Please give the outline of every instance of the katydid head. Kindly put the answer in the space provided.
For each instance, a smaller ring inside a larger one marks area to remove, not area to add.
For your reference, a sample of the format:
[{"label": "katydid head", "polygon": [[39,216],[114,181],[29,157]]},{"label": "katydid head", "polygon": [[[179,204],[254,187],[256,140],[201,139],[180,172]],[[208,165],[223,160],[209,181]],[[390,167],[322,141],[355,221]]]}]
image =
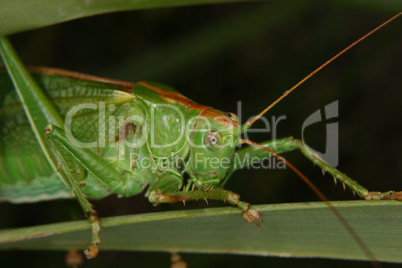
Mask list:
[{"label": "katydid head", "polygon": [[231,166],[236,147],[239,143],[239,136],[240,130],[236,115],[231,114],[227,114],[214,109],[208,108],[201,113],[197,118],[193,129],[190,141],[190,156],[189,171],[193,176],[194,183],[198,186],[211,183],[216,184],[223,180]]}]

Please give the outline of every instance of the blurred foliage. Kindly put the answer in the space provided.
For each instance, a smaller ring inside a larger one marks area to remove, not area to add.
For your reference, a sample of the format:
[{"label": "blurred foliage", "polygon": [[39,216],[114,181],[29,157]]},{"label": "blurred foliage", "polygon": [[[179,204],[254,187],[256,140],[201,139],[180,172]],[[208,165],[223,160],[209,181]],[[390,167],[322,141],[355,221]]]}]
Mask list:
[{"label": "blurred foliage", "polygon": [[[14,35],[10,38],[25,64],[49,66],[129,81],[152,80],[170,85],[197,102],[223,110],[237,113],[237,101],[241,101],[242,121],[257,113],[303,77],[352,42],[390,17],[401,8],[396,2],[394,9],[390,2],[381,9],[382,1],[375,7],[372,1],[355,1],[351,4],[343,1],[332,3],[284,1],[280,3],[244,3],[145,10],[103,15],[74,21]],[[301,138],[301,125],[309,115],[335,100],[339,100],[339,117],[329,122],[339,121],[339,169],[372,190],[402,189],[398,163],[402,163],[402,142],[400,121],[402,116],[400,62],[402,54],[401,18],[371,37],[326,68],[276,106],[267,117],[286,115],[286,119],[280,122],[277,129],[277,137],[293,136]],[[252,204],[319,200],[292,172],[275,170],[243,170],[235,173],[226,186]],[[69,205],[76,202],[54,201],[34,204],[15,205],[0,203],[2,213],[1,228],[26,226],[70,220]],[[190,267],[265,267],[283,265],[289,266],[338,267],[341,261],[252,257],[248,256],[182,254]],[[92,262],[86,262],[84,267],[134,266],[141,267],[168,266],[170,255],[161,253],[103,252]],[[124,199],[112,197],[93,202],[101,216],[110,216],[178,209],[183,209],[182,204],[166,205],[153,208],[142,195]],[[10,267],[63,267],[65,252],[0,252],[0,259]],[[298,167],[332,200],[354,199],[349,190],[344,193],[341,186],[335,187],[330,176],[323,177],[318,169],[296,152],[284,155]],[[307,143],[321,152],[325,147],[325,121],[308,128],[305,133]],[[272,139],[271,134],[255,133],[249,136],[257,141]],[[346,267],[368,266],[363,262],[341,262]],[[186,209],[205,207],[205,202],[195,202],[186,205]],[[221,202],[209,202],[211,206],[222,206]]]}]

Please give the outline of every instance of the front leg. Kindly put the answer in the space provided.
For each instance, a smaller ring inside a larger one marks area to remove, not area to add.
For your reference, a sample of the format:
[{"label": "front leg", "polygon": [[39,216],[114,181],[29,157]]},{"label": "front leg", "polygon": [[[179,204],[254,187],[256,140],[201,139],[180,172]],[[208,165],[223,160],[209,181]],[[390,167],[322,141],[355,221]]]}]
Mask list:
[{"label": "front leg", "polygon": [[190,190],[189,187],[180,192],[183,182],[183,177],[176,171],[172,170],[163,173],[163,174],[150,188],[148,198],[151,203],[155,205],[163,203],[172,203],[180,201],[184,202],[188,200],[222,200],[238,207],[243,213],[244,220],[249,223],[253,222],[258,226],[262,225],[262,220],[260,218],[260,212],[250,208],[250,205],[246,202],[240,201],[240,196],[237,194],[227,190],[219,189],[208,189],[212,187],[206,187],[206,190]]},{"label": "front leg", "polygon": [[[378,192],[370,191],[355,181],[326,162],[307,145],[303,141],[290,137],[272,141],[266,141],[261,143],[261,145],[268,148],[278,154],[295,150],[299,150],[310,160],[316,165],[320,167],[323,173],[328,172],[334,178],[335,182],[338,180],[345,186],[351,189],[353,193],[367,200],[376,200],[387,199],[402,200],[402,191],[394,192],[396,191]],[[261,160],[272,155],[271,154],[256,147],[249,147],[236,151],[237,157],[240,161],[235,163],[234,170],[246,167],[238,163],[245,163],[244,159],[250,159]]]},{"label": "front leg", "polygon": [[150,192],[149,196],[149,200],[155,205],[162,203],[172,203],[180,201],[195,200],[221,200],[229,203],[236,206],[243,212],[243,216],[244,220],[248,223],[254,222],[257,226],[261,226],[263,222],[260,218],[260,214],[257,210],[250,208],[249,203],[241,201],[239,195],[230,191],[221,189],[217,189],[213,190],[197,190],[177,192],[164,193],[160,190],[154,190]]}]

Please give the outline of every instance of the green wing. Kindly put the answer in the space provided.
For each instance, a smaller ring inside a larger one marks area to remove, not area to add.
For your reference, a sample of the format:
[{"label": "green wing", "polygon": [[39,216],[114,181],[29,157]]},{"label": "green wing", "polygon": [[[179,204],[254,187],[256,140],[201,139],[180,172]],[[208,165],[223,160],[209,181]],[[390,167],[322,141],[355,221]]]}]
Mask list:
[{"label": "green wing", "polygon": [[[13,202],[31,202],[51,199],[72,197],[70,189],[59,179],[50,166],[36,141],[35,137],[12,84],[6,72],[3,69],[0,73],[0,200],[5,200]],[[71,128],[74,137],[79,141],[85,143],[99,141],[99,132],[104,130],[106,142],[116,133],[107,133],[108,125],[99,125],[99,109],[85,108],[85,105],[103,103],[105,110],[105,117],[112,116],[127,116],[132,113],[130,102],[136,99],[131,92],[132,83],[123,82],[111,80],[58,70],[41,68],[32,72],[34,79],[53,103],[64,120],[72,108],[80,104],[84,107],[73,114]],[[82,180],[86,172],[77,164],[72,164],[72,168],[77,175],[77,180]],[[101,150],[95,148],[94,151],[101,155]],[[109,108],[111,103],[114,108],[113,112]]]}]

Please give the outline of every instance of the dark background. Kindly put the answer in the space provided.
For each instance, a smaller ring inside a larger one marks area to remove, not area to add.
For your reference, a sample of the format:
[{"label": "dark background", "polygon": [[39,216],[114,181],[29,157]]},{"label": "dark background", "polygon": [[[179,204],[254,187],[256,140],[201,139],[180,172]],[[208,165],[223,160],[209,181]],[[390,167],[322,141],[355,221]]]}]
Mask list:
[{"label": "dark background", "polygon": [[[345,6],[310,4],[302,5],[287,1],[283,4],[271,3],[247,3],[145,10],[102,15],[14,35],[10,37],[24,63],[59,68],[129,81],[152,80],[170,85],[196,102],[235,113],[237,101],[242,101],[243,120],[259,112],[306,75],[339,51],[396,13],[391,10],[353,5]],[[372,190],[402,190],[402,183],[398,163],[402,163],[402,139],[400,135],[402,114],[401,67],[402,51],[401,18],[371,37],[316,75],[270,111],[267,117],[284,115],[288,118],[279,124],[278,137],[301,137],[301,126],[308,115],[339,99],[339,169]],[[312,201],[319,200],[292,171],[264,170],[243,170],[235,173],[226,186],[252,204]],[[320,267],[324,266],[369,267],[370,263],[362,262],[225,255],[182,254],[190,267],[265,267],[282,265]],[[53,201],[34,204],[15,205],[0,203],[1,228],[28,226],[70,220],[68,201]],[[141,267],[168,266],[171,260],[168,253],[110,252],[102,251],[95,260],[85,262],[84,267]],[[109,197],[93,203],[101,216],[113,216],[184,208],[181,204],[165,205],[154,208],[142,195],[124,199]],[[1,266],[14,267],[64,267],[64,252],[48,252],[2,251],[0,255]],[[345,193],[339,184],[336,188],[329,176],[323,177],[320,170],[316,168],[298,152],[284,154],[288,160],[303,171],[331,200],[349,200],[354,198],[348,189]],[[315,149],[324,152],[325,122],[309,127],[305,134],[307,142]],[[205,207],[205,202],[192,202],[185,209]],[[260,134],[251,136],[256,142],[271,138]],[[222,202],[210,202],[210,206],[221,206]]]}]

